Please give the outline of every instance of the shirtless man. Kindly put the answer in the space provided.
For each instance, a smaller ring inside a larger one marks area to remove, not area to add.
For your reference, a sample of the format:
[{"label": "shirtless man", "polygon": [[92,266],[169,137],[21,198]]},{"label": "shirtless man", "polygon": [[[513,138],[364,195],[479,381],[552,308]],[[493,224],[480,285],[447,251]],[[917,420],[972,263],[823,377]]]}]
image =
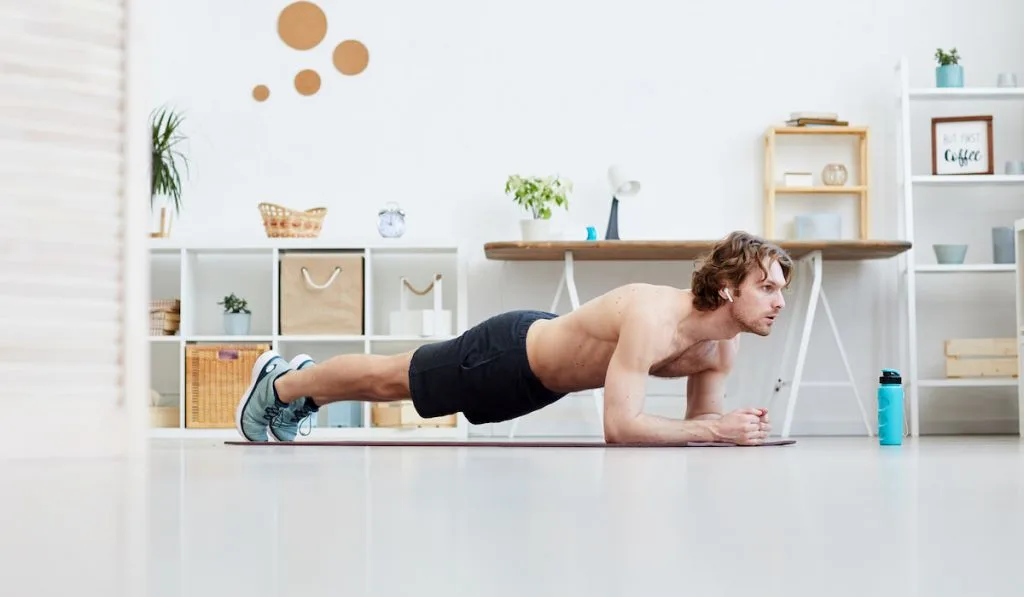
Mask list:
[{"label": "shirtless man", "polygon": [[[253,368],[252,384],[237,406],[236,423],[239,433],[249,441],[293,441],[300,423],[327,403],[344,400],[384,402],[410,399],[419,414],[428,418],[460,412],[473,424],[506,421],[543,408],[569,393],[604,387],[604,439],[610,443],[680,443],[690,441],[721,441],[747,445],[761,443],[771,430],[765,409],[744,408],[723,414],[724,387],[738,351],[740,332],[767,336],[784,304],[782,292],[791,279],[792,261],[784,251],[756,236],[736,231],[717,243],[701,267],[693,272],[691,290],[637,283],[624,285],[594,299],[565,315],[523,310],[493,316],[451,340],[427,344],[412,352],[388,356],[359,354],[335,356],[316,365],[306,354],[287,361],[272,351],[262,354]],[[643,413],[647,377],[687,378],[685,419],[680,420]]]}]

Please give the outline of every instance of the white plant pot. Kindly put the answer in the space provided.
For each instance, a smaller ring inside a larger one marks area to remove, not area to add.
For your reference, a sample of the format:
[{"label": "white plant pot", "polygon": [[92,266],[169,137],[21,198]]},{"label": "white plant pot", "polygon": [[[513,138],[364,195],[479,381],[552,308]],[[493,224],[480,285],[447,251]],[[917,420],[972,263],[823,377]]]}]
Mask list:
[{"label": "white plant pot", "polygon": [[251,314],[247,313],[224,313],[224,330],[226,335],[249,335],[251,327]]},{"label": "white plant pot", "polygon": [[534,219],[524,219],[520,220],[523,241],[538,241],[551,240],[551,223],[550,219]]}]

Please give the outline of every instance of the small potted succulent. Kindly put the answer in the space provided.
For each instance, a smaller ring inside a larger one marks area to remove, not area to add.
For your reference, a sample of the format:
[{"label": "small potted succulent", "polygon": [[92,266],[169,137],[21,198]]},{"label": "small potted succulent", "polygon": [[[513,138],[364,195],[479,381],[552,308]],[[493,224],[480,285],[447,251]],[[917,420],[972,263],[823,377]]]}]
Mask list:
[{"label": "small potted succulent", "polygon": [[223,301],[216,303],[224,307],[224,325],[225,333],[229,335],[249,335],[251,327],[251,312],[247,306],[247,300],[238,297],[233,293],[224,298]]},{"label": "small potted succulent", "polygon": [[522,236],[524,241],[543,240],[550,240],[550,219],[552,215],[552,205],[568,209],[568,195],[573,189],[572,181],[561,179],[557,176],[537,177],[525,177],[518,175],[512,175],[506,180],[505,193],[512,195],[513,201],[530,213],[531,217],[520,220]]},{"label": "small potted succulent", "polygon": [[942,88],[956,88],[963,87],[964,83],[963,69],[959,62],[960,58],[957,49],[953,47],[948,53],[940,48],[935,52],[935,58],[938,63],[936,70],[936,86]]}]

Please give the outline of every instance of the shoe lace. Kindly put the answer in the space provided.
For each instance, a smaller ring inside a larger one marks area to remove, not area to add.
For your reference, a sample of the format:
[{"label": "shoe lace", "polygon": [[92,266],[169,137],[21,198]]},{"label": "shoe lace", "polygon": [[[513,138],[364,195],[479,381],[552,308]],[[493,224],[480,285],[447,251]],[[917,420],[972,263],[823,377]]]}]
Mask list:
[{"label": "shoe lace", "polygon": [[266,407],[263,414],[263,418],[269,423],[269,422],[278,420],[281,414],[281,408],[278,404],[273,404],[267,407]]},{"label": "shoe lace", "polygon": [[[298,433],[303,436],[308,436],[312,431],[313,424],[312,422],[312,418],[318,411],[318,409],[309,407],[309,400],[303,406],[296,414],[296,418],[298,419]],[[303,428],[303,424],[307,424],[305,430]]]},{"label": "shoe lace", "polygon": [[[299,434],[303,436],[307,436],[311,434],[312,428],[312,412],[307,412],[299,424]],[[303,424],[308,423],[308,425],[304,431],[303,429]]]},{"label": "shoe lace", "polygon": [[[304,406],[303,408],[297,409],[294,415],[298,429],[298,433],[303,436],[309,436],[312,431],[312,415],[316,414],[317,411]],[[267,409],[269,413],[270,408],[274,408],[273,424],[285,424],[284,418],[288,411],[282,410],[278,407],[274,406]],[[303,425],[308,423],[304,430]]]}]

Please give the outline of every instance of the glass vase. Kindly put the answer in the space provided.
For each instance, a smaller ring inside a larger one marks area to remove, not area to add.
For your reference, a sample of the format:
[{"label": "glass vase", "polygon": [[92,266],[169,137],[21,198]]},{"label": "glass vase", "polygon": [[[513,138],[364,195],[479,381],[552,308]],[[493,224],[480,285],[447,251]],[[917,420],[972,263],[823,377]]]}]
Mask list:
[{"label": "glass vase", "polygon": [[825,166],[821,174],[823,183],[827,186],[841,186],[847,183],[848,177],[848,172],[845,165],[837,163],[830,163]]}]

